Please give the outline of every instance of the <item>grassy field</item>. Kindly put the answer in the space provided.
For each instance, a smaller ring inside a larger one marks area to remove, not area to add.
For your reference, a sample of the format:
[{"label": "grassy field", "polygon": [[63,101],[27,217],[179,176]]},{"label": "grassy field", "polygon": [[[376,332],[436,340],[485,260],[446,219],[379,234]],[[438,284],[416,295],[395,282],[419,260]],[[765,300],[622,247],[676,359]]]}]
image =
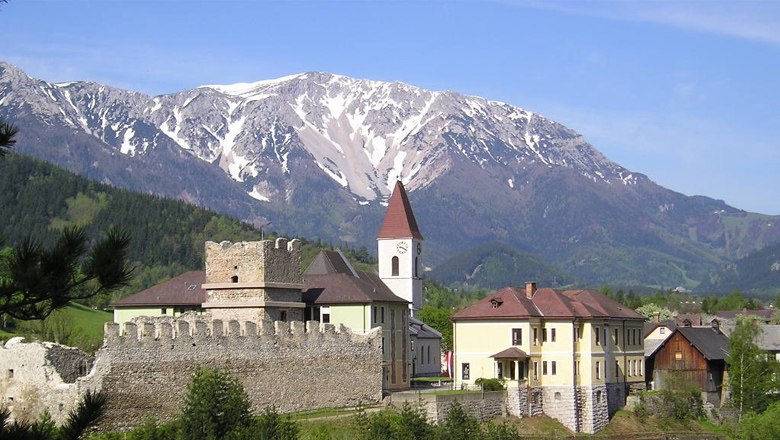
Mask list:
[{"label": "grassy field", "polygon": [[0,330],[0,340],[5,341],[15,336],[23,336],[29,339],[50,340],[81,348],[89,352],[93,352],[102,344],[104,323],[112,321],[113,317],[112,313],[93,309],[76,303],[72,303],[66,307],[57,311],[44,321],[30,321],[19,323],[13,332]]}]

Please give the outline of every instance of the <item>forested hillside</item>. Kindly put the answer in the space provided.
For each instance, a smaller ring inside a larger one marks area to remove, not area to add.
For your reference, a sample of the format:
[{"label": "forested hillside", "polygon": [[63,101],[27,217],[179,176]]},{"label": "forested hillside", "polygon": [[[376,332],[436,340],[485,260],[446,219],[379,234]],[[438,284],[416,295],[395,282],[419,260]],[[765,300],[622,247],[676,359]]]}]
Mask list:
[{"label": "forested hillside", "polygon": [[[232,218],[184,202],[165,199],[159,197],[134,193],[91,181],[47,163],[16,154],[0,159],[0,215],[3,219],[0,230],[5,246],[13,246],[30,234],[45,243],[54,239],[62,228],[73,226],[84,227],[92,241],[113,226],[127,230],[132,236],[128,257],[135,263],[135,276],[131,285],[109,298],[97,298],[98,305],[106,305],[118,297],[130,294],[184,271],[203,268],[204,241],[224,241],[257,240],[275,235]],[[320,249],[329,246],[319,241],[304,240],[302,263],[307,264]],[[366,249],[355,250],[344,249],[350,258],[359,263],[371,264],[373,259]]]},{"label": "forested hillside", "polygon": [[707,280],[701,284],[697,290],[701,292],[709,292],[724,293],[734,291],[748,292],[772,298],[780,292],[780,244],[774,244],[754,252],[735,262],[726,266],[719,272],[714,274]]}]

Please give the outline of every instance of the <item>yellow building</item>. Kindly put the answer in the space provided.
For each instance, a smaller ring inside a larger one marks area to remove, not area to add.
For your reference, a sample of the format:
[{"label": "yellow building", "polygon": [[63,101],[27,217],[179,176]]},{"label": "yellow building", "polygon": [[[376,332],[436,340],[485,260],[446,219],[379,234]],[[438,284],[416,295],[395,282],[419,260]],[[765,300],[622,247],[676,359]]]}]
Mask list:
[{"label": "yellow building", "polygon": [[395,390],[408,388],[411,374],[409,356],[409,302],[395,295],[376,274],[355,270],[345,257],[338,251],[323,251],[318,254],[304,273],[305,289],[303,293],[303,299],[306,304],[305,319],[345,326],[357,333],[366,333],[377,327],[382,327],[384,389]]},{"label": "yellow building", "polygon": [[454,314],[454,380],[457,387],[473,387],[478,378],[499,378],[506,381],[510,401],[518,415],[535,415],[543,413],[560,420],[564,425],[576,432],[596,432],[605,426],[610,416],[625,404],[625,397],[630,391],[644,389],[643,316],[597,292],[587,290],[559,292],[549,288],[536,289],[535,283],[528,283],[524,289],[508,287],[494,292],[475,304]]}]

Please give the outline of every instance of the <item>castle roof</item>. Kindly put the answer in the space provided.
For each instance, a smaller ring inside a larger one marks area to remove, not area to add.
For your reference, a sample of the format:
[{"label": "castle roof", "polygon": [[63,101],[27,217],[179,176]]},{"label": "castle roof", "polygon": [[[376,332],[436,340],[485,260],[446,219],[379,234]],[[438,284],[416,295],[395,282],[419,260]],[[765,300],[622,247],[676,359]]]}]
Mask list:
[{"label": "castle roof", "polygon": [[506,287],[496,291],[479,301],[453,315],[452,320],[508,319],[547,318],[612,319],[619,319],[644,320],[644,317],[627,307],[597,292],[589,290],[571,290],[560,292],[550,288],[542,288],[535,290],[531,298],[526,297],[526,288]]},{"label": "castle roof", "polygon": [[190,271],[173,278],[165,282],[156,285],[116,302],[111,305],[115,308],[161,306],[199,306],[206,301],[206,291],[200,287],[205,281],[205,271]]},{"label": "castle roof", "polygon": [[423,240],[423,237],[419,230],[409,201],[403,185],[400,181],[398,181],[389,200],[387,209],[382,226],[377,236],[378,239],[413,238]]},{"label": "castle roof", "polygon": [[321,251],[315,258],[304,273],[304,284],[303,301],[310,304],[337,304],[383,302],[396,302],[407,303],[409,302],[395,295],[377,275],[369,272],[355,270],[340,251]]}]

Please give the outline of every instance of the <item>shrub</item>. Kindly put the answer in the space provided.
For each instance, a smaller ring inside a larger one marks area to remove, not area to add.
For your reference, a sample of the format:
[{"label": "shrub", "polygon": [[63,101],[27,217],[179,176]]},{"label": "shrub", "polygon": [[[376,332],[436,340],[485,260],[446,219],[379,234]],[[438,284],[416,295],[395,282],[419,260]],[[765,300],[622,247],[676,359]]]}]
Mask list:
[{"label": "shrub", "polygon": [[184,400],[184,406],[181,419],[181,434],[185,440],[210,440],[223,439],[232,429],[239,429],[249,426],[251,422],[250,404],[247,394],[237,379],[224,373],[211,369],[198,367],[196,370]]},{"label": "shrub", "polygon": [[483,391],[497,391],[504,390],[505,388],[503,379],[493,378],[479,378],[475,380],[475,385],[482,387]]}]

